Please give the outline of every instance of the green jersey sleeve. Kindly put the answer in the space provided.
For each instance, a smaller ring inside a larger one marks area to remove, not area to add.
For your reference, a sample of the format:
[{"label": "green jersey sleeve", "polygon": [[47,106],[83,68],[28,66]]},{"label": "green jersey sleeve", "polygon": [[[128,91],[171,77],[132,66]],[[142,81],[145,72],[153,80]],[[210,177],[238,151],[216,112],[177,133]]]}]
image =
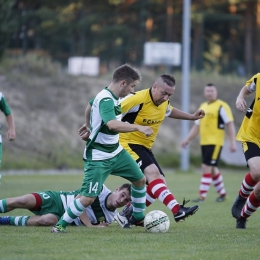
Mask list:
[{"label": "green jersey sleeve", "polygon": [[110,98],[105,98],[101,100],[99,106],[100,111],[100,115],[102,119],[105,124],[109,121],[114,120],[116,120],[115,110],[114,101]]},{"label": "green jersey sleeve", "polygon": [[5,99],[3,94],[1,92],[0,95],[0,110],[5,114],[3,115],[7,116],[11,114],[11,110],[6,100]]}]

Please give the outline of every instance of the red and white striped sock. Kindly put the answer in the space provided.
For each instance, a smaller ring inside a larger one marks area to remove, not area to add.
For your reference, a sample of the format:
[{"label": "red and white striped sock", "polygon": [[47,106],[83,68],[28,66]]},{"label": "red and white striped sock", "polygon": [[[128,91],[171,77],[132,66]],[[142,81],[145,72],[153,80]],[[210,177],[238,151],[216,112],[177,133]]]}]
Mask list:
[{"label": "red and white striped sock", "polygon": [[155,200],[156,198],[153,194],[151,190],[149,185],[145,188],[147,188],[146,191],[146,207],[150,206]]},{"label": "red and white striped sock", "polygon": [[257,183],[257,182],[253,180],[251,175],[252,174],[248,173],[247,174],[242,182],[241,187],[239,191],[239,195],[245,198],[249,198],[248,197],[253,190],[255,186]]},{"label": "red and white striped sock", "polygon": [[159,199],[162,203],[166,206],[175,214],[179,211],[180,206],[176,200],[173,195],[166,186],[166,185],[162,179],[157,179],[153,181],[148,185],[148,186],[155,198]]},{"label": "red and white striped sock", "polygon": [[225,196],[226,194],[225,187],[224,189],[223,175],[222,177],[221,173],[218,173],[217,175],[212,178],[213,179],[213,183],[215,187],[216,190],[220,196]]},{"label": "red and white striped sock", "polygon": [[260,206],[260,200],[257,199],[254,193],[255,192],[252,192],[247,200],[247,201],[245,205],[242,210],[241,215],[242,217],[247,218],[251,216]]},{"label": "red and white striped sock", "polygon": [[201,179],[199,191],[199,194],[202,199],[205,199],[207,195],[207,193],[210,187],[212,180],[212,174],[210,173],[203,173]]}]

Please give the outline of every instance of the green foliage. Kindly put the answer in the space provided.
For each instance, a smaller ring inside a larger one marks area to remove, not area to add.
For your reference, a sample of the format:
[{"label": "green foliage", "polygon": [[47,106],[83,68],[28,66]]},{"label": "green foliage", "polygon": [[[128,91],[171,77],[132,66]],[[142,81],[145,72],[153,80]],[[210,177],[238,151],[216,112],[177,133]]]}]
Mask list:
[{"label": "green foliage", "polygon": [[[143,228],[137,227],[127,230],[122,229],[114,223],[109,228],[100,228],[68,227],[67,234],[50,234],[51,227],[25,227],[1,226],[1,232],[0,241],[2,258],[6,260],[20,259],[25,260],[37,260],[86,259],[128,260],[163,259],[190,259],[194,260],[205,259],[217,260],[244,259],[259,259],[258,247],[259,241],[257,232],[259,224],[257,211],[249,219],[246,230],[235,230],[235,221],[231,215],[230,210],[245,173],[227,171],[223,175],[229,199],[222,203],[215,202],[217,194],[212,186],[206,201],[200,204],[200,209],[195,215],[188,218],[184,223],[176,224],[169,210],[158,201],[148,208],[146,212],[157,209],[164,211],[170,217],[171,225],[168,233],[162,234],[150,234],[145,232]],[[1,187],[1,198],[17,196],[29,193],[33,191],[52,190],[72,190],[80,187],[82,179],[82,174],[48,175],[4,175]],[[166,175],[167,185],[174,194],[178,202],[182,203],[182,198],[190,199],[197,198],[200,175],[193,172],[185,173],[168,171]],[[113,190],[126,180],[111,176],[106,180],[106,185]],[[28,210],[14,210],[12,215],[32,215]],[[10,212],[3,215],[11,215]],[[192,205],[191,201],[188,205]]]},{"label": "green foliage", "polygon": [[14,0],[0,0],[0,59],[2,58],[7,47],[9,43],[12,33],[17,29],[18,25],[17,21],[18,20],[14,19],[15,15],[12,10],[13,6],[16,1]]},{"label": "green foliage", "polygon": [[5,59],[1,60],[0,67],[0,73],[5,75],[12,74],[13,70],[14,71],[20,72],[16,74],[18,74],[23,75],[25,79],[26,78],[34,77],[47,78],[47,77],[58,78],[59,74],[63,73],[60,63],[56,62],[55,62],[48,56],[42,56],[35,54],[27,54],[29,55],[15,57],[11,59]]},{"label": "green foliage", "polygon": [[[182,26],[183,4],[180,0],[176,2],[165,0],[144,0],[134,1],[118,0],[96,1],[87,0],[69,1],[54,1],[46,0],[42,1],[22,0],[1,0],[0,17],[0,56],[6,48],[15,49],[19,48],[24,53],[30,50],[37,50],[41,49],[47,52],[55,59],[65,63],[70,56],[99,56],[103,64],[108,65],[112,62],[122,63],[129,62],[139,65],[143,63],[143,46],[146,41],[165,42],[182,42]],[[255,10],[257,1],[241,1],[212,1],[191,1],[191,38],[192,67],[199,71],[204,69],[224,73],[238,72],[238,68],[244,74],[244,65],[248,66],[246,57],[253,57],[252,69],[257,70],[258,65],[257,55],[253,55],[254,49],[250,42],[255,43],[255,47],[259,45],[258,40],[254,38],[258,31],[257,15],[253,16],[246,10]],[[243,42],[245,36],[248,31],[252,32],[249,40],[242,44],[236,44]],[[250,18],[251,23],[243,23]],[[245,51],[250,49],[250,55]]]}]

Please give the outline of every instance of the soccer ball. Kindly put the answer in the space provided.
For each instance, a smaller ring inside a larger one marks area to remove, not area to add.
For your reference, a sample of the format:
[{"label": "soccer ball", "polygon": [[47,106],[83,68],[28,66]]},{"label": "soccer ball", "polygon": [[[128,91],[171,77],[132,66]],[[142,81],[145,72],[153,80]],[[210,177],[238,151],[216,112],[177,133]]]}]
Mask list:
[{"label": "soccer ball", "polygon": [[170,221],[167,215],[167,214],[162,211],[158,210],[153,210],[146,215],[144,221],[144,226],[147,232],[152,233],[164,233],[168,231],[170,225]]}]

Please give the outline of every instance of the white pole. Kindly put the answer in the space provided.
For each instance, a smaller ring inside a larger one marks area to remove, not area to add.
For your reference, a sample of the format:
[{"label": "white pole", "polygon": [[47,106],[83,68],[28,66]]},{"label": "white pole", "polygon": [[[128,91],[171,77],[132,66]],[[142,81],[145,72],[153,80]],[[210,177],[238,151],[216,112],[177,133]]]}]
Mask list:
[{"label": "white pole", "polygon": [[[182,105],[181,104],[183,112],[189,112],[190,94],[190,29],[191,25],[190,16],[190,10],[191,0],[183,0],[183,27],[182,34],[183,32],[182,43],[183,49],[182,76],[182,97],[181,101]],[[181,170],[186,171],[189,169],[189,148],[187,147],[186,149],[182,149],[181,152]],[[189,131],[189,121],[185,120],[181,120],[181,135],[183,141],[187,136]]]}]

